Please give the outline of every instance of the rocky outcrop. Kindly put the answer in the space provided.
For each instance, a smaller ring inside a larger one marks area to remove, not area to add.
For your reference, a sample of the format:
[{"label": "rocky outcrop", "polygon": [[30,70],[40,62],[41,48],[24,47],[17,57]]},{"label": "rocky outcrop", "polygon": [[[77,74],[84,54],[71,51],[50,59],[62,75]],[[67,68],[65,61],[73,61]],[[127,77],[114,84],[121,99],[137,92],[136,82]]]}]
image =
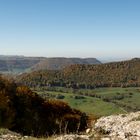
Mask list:
[{"label": "rocky outcrop", "polygon": [[57,137],[55,140],[140,140],[140,112],[136,112],[134,113],[124,114],[108,116],[106,117],[102,117],[99,119],[97,121],[92,129],[93,130],[88,129],[85,135],[66,135]]},{"label": "rocky outcrop", "polygon": [[27,136],[23,136],[15,132],[13,132],[7,129],[0,129],[0,140],[28,140],[29,137]]},{"label": "rocky outcrop", "polygon": [[97,121],[94,128],[94,131],[97,131],[103,134],[105,134],[111,137],[112,139],[117,140],[140,140],[140,112],[134,112],[136,113],[124,114],[118,115],[114,115],[106,117],[103,117],[98,120]]}]

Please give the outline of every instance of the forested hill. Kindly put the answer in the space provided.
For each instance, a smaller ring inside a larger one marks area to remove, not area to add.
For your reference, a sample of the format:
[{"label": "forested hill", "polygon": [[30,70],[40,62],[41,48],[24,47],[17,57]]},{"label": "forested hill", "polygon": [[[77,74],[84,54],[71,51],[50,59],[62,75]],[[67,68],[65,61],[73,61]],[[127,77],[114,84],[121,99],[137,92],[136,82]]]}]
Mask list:
[{"label": "forested hill", "polygon": [[103,64],[95,65],[82,65],[80,64],[72,65],[62,70],[38,71],[26,74],[23,74],[17,77],[17,82],[20,83],[27,85],[31,87],[52,87],[57,86],[64,87],[81,88],[85,88],[106,87],[123,87],[136,86],[140,86],[140,59],[138,58],[134,58],[134,59],[127,61],[116,62]]}]

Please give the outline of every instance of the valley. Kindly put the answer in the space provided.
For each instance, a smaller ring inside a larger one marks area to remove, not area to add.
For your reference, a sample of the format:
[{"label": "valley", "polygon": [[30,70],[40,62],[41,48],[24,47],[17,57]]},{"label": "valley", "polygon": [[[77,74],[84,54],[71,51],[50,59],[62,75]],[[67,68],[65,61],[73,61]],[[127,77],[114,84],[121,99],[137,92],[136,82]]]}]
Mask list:
[{"label": "valley", "polygon": [[91,127],[92,123],[102,117],[140,111],[140,101],[139,103],[140,95],[140,58],[135,58],[130,60],[117,62],[113,62],[101,64],[98,60],[97,64],[92,64],[95,59],[63,58],[51,58],[47,60],[46,58],[27,58],[14,56],[1,60],[0,90],[0,127],[8,129],[24,135],[39,137],[43,136],[46,137],[51,137],[58,134],[73,133],[83,133],[89,127]]},{"label": "valley", "polygon": [[39,89],[34,92],[36,92],[42,97],[46,99],[46,100],[50,99],[61,100],[66,102],[73,108],[75,108],[81,110],[81,111],[91,115],[94,115],[98,117],[111,115],[114,114],[126,113],[134,111],[139,111],[140,109],[140,101],[139,103],[140,95],[140,88],[138,87],[131,87],[129,88],[105,88],[91,89],[93,90],[87,89],[89,90],[81,89],[77,90],[61,88],[56,88],[55,91],[39,90]]},{"label": "valley", "polygon": [[16,83],[28,86],[34,91],[38,93],[42,97],[46,99],[58,99],[66,102],[72,107],[80,110],[89,114],[92,114],[96,116],[100,116],[116,114],[129,112],[136,111],[140,111],[140,105],[139,101],[140,97],[140,70],[139,72],[140,66],[140,58],[135,58],[130,60],[125,61],[115,62],[108,63],[95,65],[96,64],[89,65],[81,64],[77,64],[71,65],[59,70],[40,70],[22,74],[17,76],[15,79]]}]

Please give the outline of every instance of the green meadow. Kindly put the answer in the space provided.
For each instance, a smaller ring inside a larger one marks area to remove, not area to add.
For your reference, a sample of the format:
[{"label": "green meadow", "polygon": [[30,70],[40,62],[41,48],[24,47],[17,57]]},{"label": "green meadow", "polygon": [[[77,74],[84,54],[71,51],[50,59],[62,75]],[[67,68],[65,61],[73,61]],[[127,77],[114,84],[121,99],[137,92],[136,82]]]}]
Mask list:
[{"label": "green meadow", "polygon": [[101,88],[89,90],[85,89],[76,90],[68,89],[58,89],[58,91],[37,90],[37,93],[44,98],[49,99],[54,99],[61,100],[68,103],[72,108],[78,109],[86,113],[95,115],[99,117],[101,116],[105,116],[115,114],[123,113],[140,110],[140,101],[139,103],[140,95],[140,88],[137,88],[132,87],[128,88]]}]

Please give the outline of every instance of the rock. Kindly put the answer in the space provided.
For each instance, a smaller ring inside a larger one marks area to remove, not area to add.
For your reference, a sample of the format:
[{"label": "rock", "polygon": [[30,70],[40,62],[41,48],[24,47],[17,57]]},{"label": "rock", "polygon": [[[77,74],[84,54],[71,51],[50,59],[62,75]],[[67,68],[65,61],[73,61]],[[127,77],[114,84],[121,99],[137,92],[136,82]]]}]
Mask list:
[{"label": "rock", "polygon": [[76,135],[73,134],[71,135],[65,135],[55,138],[55,140],[90,140],[88,136],[86,135],[80,135],[74,134]]},{"label": "rock", "polygon": [[0,140],[28,140],[29,138],[29,136],[23,136],[15,132],[11,131],[7,129],[2,129],[1,127],[0,132]]},{"label": "rock", "polygon": [[91,132],[91,129],[89,128],[85,130],[87,131],[86,132],[87,134]]},{"label": "rock", "polygon": [[0,140],[19,140],[21,138],[15,135],[7,134],[4,135],[1,135],[0,138]]},{"label": "rock", "polygon": [[111,138],[101,138],[101,140],[111,140]]},{"label": "rock", "polygon": [[95,129],[97,131],[101,132],[102,134],[106,134],[110,136],[111,137],[113,138],[111,139],[118,140],[124,140],[133,139],[131,138],[138,140],[136,139],[140,140],[140,112],[136,112],[134,113],[126,114],[114,115],[106,117],[102,117],[98,120],[97,121],[95,124],[94,130]]}]

